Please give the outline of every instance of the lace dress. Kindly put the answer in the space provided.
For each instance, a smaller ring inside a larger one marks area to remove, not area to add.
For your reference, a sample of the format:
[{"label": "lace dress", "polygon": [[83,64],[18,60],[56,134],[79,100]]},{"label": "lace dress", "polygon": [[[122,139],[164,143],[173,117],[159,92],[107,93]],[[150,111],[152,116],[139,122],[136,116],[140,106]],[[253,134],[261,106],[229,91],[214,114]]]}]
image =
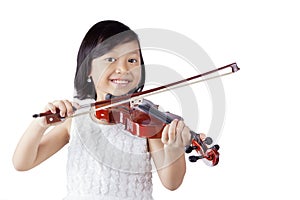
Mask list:
[{"label": "lace dress", "polygon": [[104,199],[115,200],[119,199],[126,200],[147,200],[152,199],[152,169],[150,159],[150,155],[147,151],[147,140],[132,135],[124,129],[123,124],[107,125],[100,124],[91,119],[90,115],[83,115],[73,119],[70,134],[70,141],[67,165],[67,187],[68,193],[64,200],[81,200]]}]

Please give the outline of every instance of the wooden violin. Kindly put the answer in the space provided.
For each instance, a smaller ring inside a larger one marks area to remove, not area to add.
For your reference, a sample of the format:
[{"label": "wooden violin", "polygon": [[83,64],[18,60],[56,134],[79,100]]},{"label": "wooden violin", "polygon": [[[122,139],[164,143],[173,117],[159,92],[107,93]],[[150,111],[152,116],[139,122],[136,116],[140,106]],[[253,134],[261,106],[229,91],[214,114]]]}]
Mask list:
[{"label": "wooden violin", "polygon": [[[175,88],[176,87],[181,87],[187,85],[230,74],[239,70],[239,69],[236,63],[232,63],[223,67],[179,81],[145,91],[107,99],[103,101],[94,102],[94,103],[86,105],[81,105],[79,109],[88,107],[92,107],[90,111],[82,112],[69,117],[74,117],[85,114],[91,114],[92,119],[103,121],[109,124],[113,124],[120,123],[124,125],[126,130],[130,132],[130,133],[139,137],[148,138],[161,138],[162,131],[165,125],[170,123],[175,119],[183,120],[181,117],[169,112],[163,112],[158,109],[158,106],[147,100],[144,97]],[[194,149],[198,154],[198,156],[190,156],[189,159],[191,162],[195,162],[199,159],[204,159],[205,163],[211,166],[217,165],[219,161],[219,145],[216,144],[210,147],[209,147],[213,142],[212,138],[208,137],[202,139],[199,134],[195,133],[194,131],[190,131],[191,137],[191,144],[185,147],[185,153],[191,153]],[[59,110],[54,114],[49,111],[33,115],[34,118],[45,116],[48,124],[56,123],[65,119],[59,115]],[[190,81],[216,72],[227,68],[231,68],[231,72],[190,83]]]}]

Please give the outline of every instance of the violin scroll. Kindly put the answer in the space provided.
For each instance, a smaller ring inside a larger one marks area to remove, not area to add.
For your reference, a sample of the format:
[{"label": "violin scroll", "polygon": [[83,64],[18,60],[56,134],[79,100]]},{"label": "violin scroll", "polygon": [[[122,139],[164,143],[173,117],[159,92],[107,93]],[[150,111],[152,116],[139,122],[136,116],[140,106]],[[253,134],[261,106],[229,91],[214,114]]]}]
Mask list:
[{"label": "violin scroll", "polygon": [[220,147],[216,144],[209,148],[206,146],[212,144],[213,142],[212,138],[208,137],[204,138],[206,139],[201,139],[199,134],[195,133],[196,132],[191,131],[192,136],[192,140],[191,145],[185,147],[185,151],[186,153],[190,153],[194,150],[200,155],[196,156],[189,156],[189,161],[191,162],[195,162],[200,159],[204,159],[203,160],[206,164],[210,166],[214,166],[218,164],[219,160],[219,153],[218,151]]}]

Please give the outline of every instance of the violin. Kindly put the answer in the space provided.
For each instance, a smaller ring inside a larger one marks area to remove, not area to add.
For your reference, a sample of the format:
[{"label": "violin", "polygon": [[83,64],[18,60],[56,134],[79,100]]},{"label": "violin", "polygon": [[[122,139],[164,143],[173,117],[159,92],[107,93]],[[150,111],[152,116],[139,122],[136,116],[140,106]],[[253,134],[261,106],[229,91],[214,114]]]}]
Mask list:
[{"label": "violin", "polygon": [[[119,123],[123,124],[126,130],[132,134],[139,137],[152,139],[155,138],[161,138],[163,128],[167,124],[171,123],[174,119],[183,120],[180,116],[167,112],[163,112],[158,109],[158,105],[153,104],[151,101],[144,99],[144,97],[168,90],[204,81],[237,72],[239,68],[236,63],[232,63],[223,67],[218,68],[205,73],[194,76],[187,79],[171,83],[163,86],[140,92],[112,98],[112,95],[108,95],[106,100],[96,102],[86,105],[81,105],[79,109],[90,107],[90,110],[69,116],[70,117],[74,117],[85,114],[90,114],[93,120],[99,120],[111,124],[115,124]],[[213,142],[211,137],[201,138],[199,134],[193,131],[190,131],[191,137],[190,145],[185,147],[185,152],[190,153],[195,150],[198,155],[189,157],[189,162],[195,162],[200,159],[203,159],[207,165],[214,166],[218,164],[219,160],[219,145],[210,146]],[[59,110],[54,114],[49,111],[33,115],[34,118],[45,116],[47,124],[52,124],[63,120],[66,118],[59,115]],[[201,80],[197,80],[192,83],[189,82],[227,68],[231,68],[231,72]]]}]

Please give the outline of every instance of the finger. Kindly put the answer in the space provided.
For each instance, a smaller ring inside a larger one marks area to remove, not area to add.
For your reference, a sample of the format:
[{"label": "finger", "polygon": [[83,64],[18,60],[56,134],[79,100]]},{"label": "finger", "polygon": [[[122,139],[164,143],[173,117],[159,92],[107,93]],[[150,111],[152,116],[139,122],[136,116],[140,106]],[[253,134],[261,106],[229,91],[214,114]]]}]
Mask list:
[{"label": "finger", "polygon": [[170,124],[169,130],[168,131],[168,135],[169,139],[168,144],[171,144],[175,142],[176,136],[176,129],[178,122],[177,118],[176,120],[175,118]]},{"label": "finger", "polygon": [[206,134],[202,133],[200,133],[199,136],[202,141],[204,141],[206,137]]},{"label": "finger", "polygon": [[168,135],[168,133],[170,125],[169,124],[165,126],[162,132],[161,140],[163,144],[168,144],[168,138],[169,140]]},{"label": "finger", "polygon": [[187,126],[186,125],[183,129],[181,136],[182,137],[182,141],[184,145],[185,146],[190,145],[191,140],[191,136],[189,127]]},{"label": "finger", "polygon": [[64,102],[60,100],[61,101],[55,101],[53,104],[57,107],[58,107],[60,111],[60,115],[61,117],[65,117],[67,109],[65,103]]},{"label": "finger", "polygon": [[49,102],[46,106],[45,109],[46,110],[48,111],[49,109],[54,115],[56,112],[56,108],[54,104]]},{"label": "finger", "polygon": [[176,129],[176,142],[181,142],[182,144],[182,135],[181,137],[184,127],[185,127],[185,123],[181,120],[179,121],[178,121]]},{"label": "finger", "polygon": [[67,100],[62,101],[64,102],[66,109],[67,116],[71,116],[73,113],[74,112],[73,107],[71,102]]}]

